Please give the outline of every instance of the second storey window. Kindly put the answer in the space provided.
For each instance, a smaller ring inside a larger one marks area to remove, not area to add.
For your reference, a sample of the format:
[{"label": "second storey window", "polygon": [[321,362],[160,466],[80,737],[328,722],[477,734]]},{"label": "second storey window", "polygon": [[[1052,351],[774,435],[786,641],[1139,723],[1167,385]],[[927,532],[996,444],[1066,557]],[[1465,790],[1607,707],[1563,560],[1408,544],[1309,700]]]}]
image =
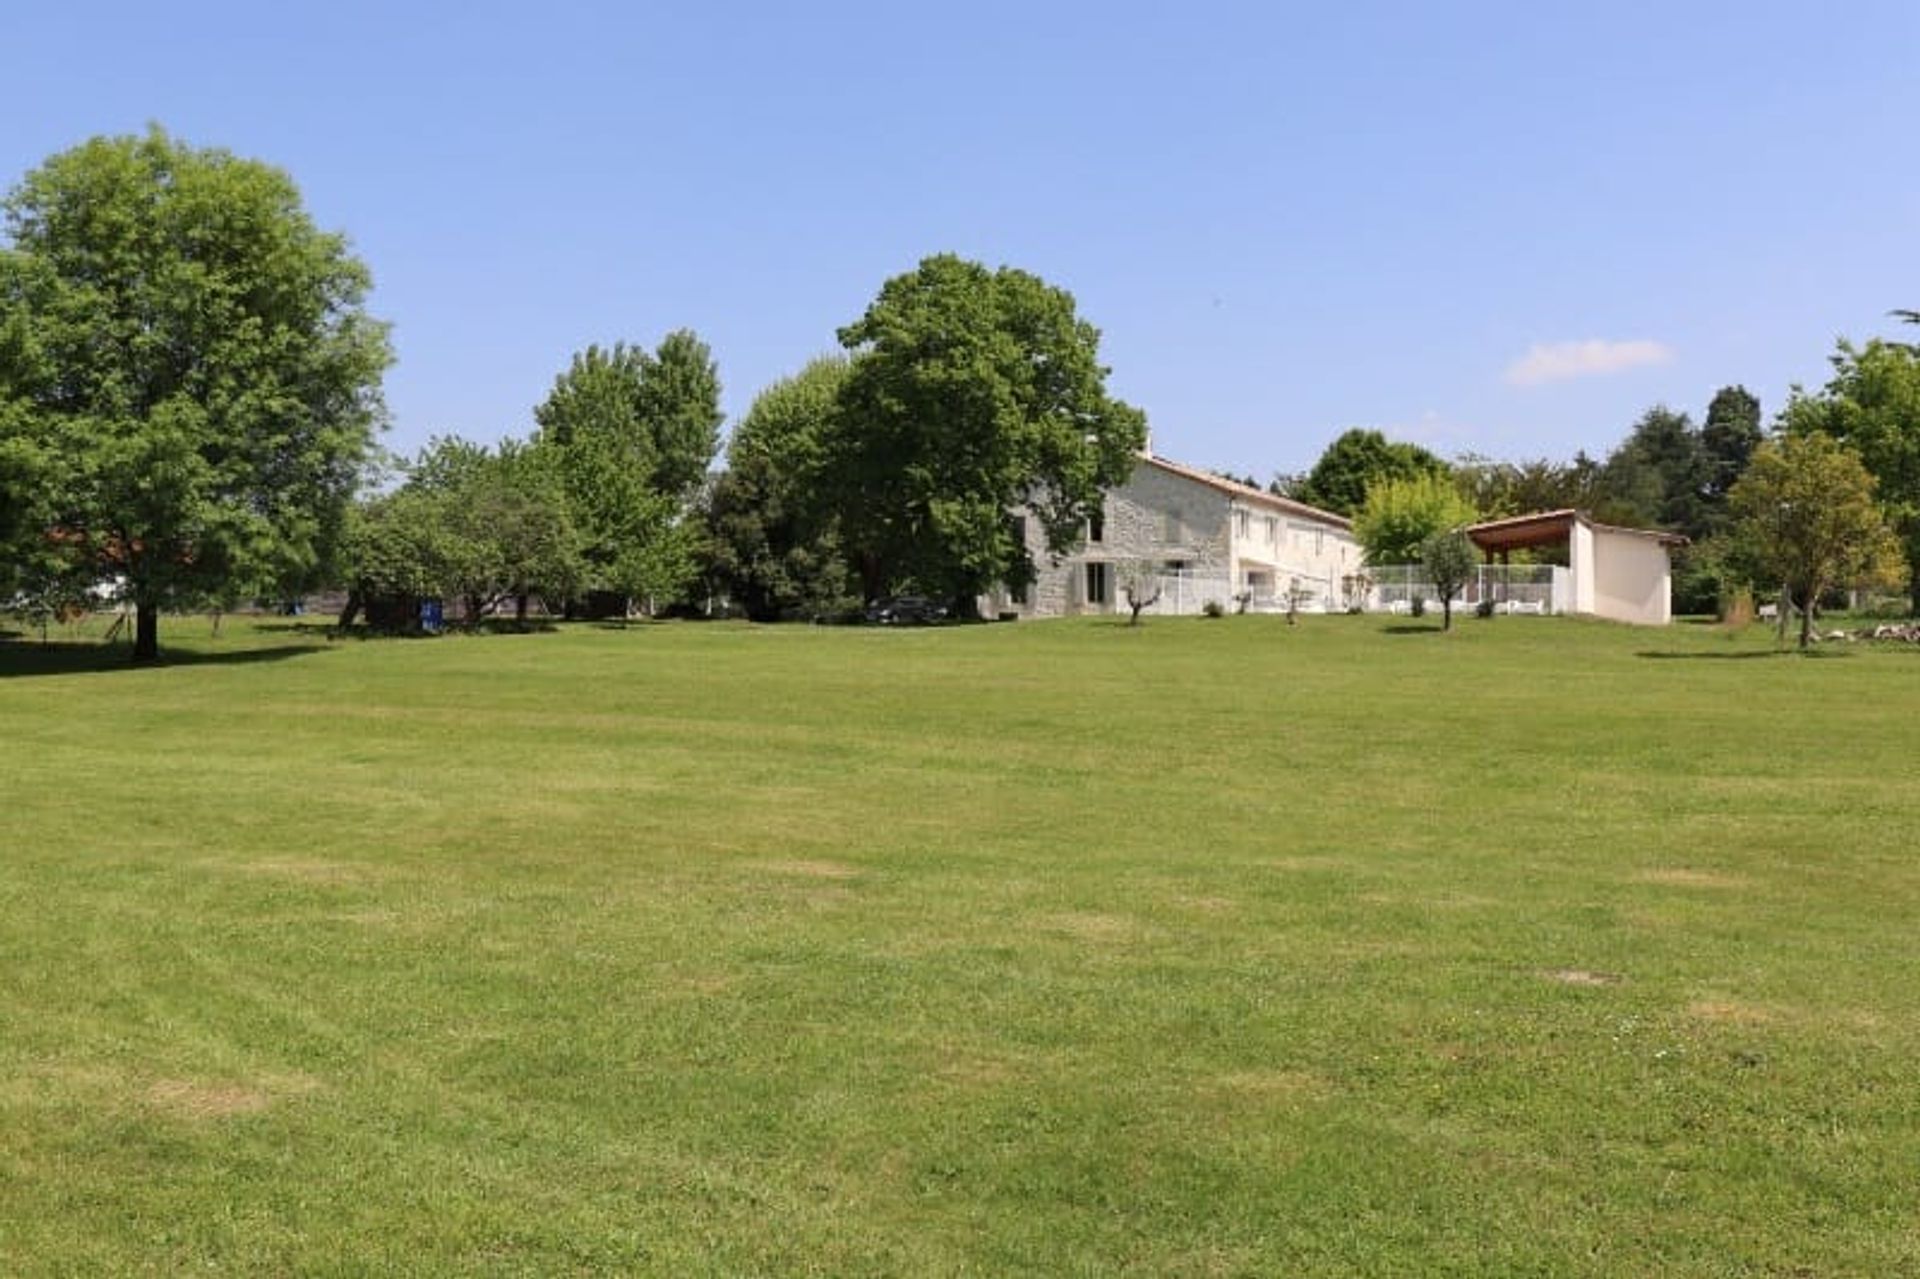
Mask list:
[{"label": "second storey window", "polygon": [[1101,544],[1104,540],[1104,510],[1092,512],[1087,522],[1087,540],[1089,544]]},{"label": "second storey window", "polygon": [[1250,513],[1243,509],[1235,509],[1234,514],[1234,532],[1236,537],[1245,538],[1249,536],[1250,528]]}]

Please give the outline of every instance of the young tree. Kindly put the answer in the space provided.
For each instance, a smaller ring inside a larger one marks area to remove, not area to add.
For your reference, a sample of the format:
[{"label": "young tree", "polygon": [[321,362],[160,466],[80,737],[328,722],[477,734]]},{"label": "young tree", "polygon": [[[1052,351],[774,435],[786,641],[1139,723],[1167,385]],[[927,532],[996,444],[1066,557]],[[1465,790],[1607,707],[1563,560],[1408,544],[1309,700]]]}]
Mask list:
[{"label": "young tree", "polygon": [[1450,479],[1428,472],[1407,478],[1383,480],[1368,491],[1363,510],[1354,518],[1353,531],[1369,565],[1402,564],[1416,561],[1426,540],[1438,532],[1459,527],[1477,519],[1477,511],[1462,498]]},{"label": "young tree", "polygon": [[1072,296],[1025,272],[940,255],[887,282],[861,319],[839,331],[842,344],[856,356],[842,396],[825,478],[868,599],[908,582],[953,601],[957,614],[972,614],[978,594],[997,581],[1019,588],[1034,578],[1030,554],[1017,533],[1014,508],[1023,504],[1054,553],[1067,551],[1108,487],[1125,481],[1147,436],[1144,415],[1107,394],[1096,329],[1077,316]]},{"label": "young tree", "polygon": [[157,657],[159,612],[238,587],[292,590],[314,579],[337,547],[348,503],[383,416],[378,382],[391,357],[385,327],[364,314],[369,275],[340,236],[316,229],[287,175],[262,163],[180,143],[157,128],[140,137],[98,138],[51,158],[24,178],[4,203],[10,248],[0,252],[0,395],[52,468],[40,480],[59,545],[93,578],[122,577],[136,611],[135,660]]},{"label": "young tree", "polygon": [[1139,626],[1142,611],[1156,604],[1162,596],[1163,580],[1161,567],[1151,560],[1132,559],[1121,563],[1116,574],[1119,586],[1125,596],[1130,612],[1130,626]]},{"label": "young tree", "polygon": [[1876,481],[1878,496],[1890,524],[1901,538],[1912,575],[1907,584],[1913,610],[1920,613],[1920,348],[1876,339],[1859,348],[1843,341],[1831,362],[1835,374],[1822,391],[1810,394],[1795,386],[1780,421],[1788,435],[1826,434],[1851,446]]},{"label": "young tree", "polygon": [[1420,561],[1443,606],[1443,630],[1450,630],[1452,597],[1471,579],[1478,561],[1478,554],[1470,538],[1457,528],[1434,532],[1422,542],[1419,549]]},{"label": "young tree", "polygon": [[1345,432],[1333,441],[1290,495],[1299,500],[1342,515],[1353,516],[1361,510],[1372,487],[1389,480],[1411,480],[1423,476],[1445,477],[1451,473],[1448,464],[1427,450],[1411,443],[1389,441],[1381,431],[1355,428]]},{"label": "young tree", "polygon": [[1813,611],[1821,595],[1832,586],[1887,578],[1903,570],[1901,548],[1887,526],[1875,498],[1874,480],[1855,453],[1825,434],[1814,432],[1762,443],[1729,496],[1738,535],[1757,571],[1782,583],[1801,607],[1800,647],[1809,646]]}]

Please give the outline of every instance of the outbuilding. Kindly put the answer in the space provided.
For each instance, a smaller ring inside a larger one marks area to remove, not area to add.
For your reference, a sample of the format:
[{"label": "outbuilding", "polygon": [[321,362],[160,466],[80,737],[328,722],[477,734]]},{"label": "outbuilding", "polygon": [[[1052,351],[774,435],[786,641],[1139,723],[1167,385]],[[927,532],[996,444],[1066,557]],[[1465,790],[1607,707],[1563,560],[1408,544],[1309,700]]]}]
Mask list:
[{"label": "outbuilding", "polygon": [[1552,610],[1644,625],[1665,625],[1671,621],[1671,551],[1689,544],[1686,537],[1665,531],[1616,526],[1597,522],[1584,512],[1570,507],[1473,524],[1464,530],[1490,563],[1506,562],[1513,550],[1560,546],[1568,547],[1567,597]]}]

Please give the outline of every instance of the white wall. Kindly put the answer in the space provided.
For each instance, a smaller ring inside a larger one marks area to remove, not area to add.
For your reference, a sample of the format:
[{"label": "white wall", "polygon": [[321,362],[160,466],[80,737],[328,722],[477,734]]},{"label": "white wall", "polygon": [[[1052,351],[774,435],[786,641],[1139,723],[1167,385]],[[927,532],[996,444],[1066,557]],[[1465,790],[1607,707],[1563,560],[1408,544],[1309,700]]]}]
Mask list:
[{"label": "white wall", "polygon": [[1591,529],[1593,570],[1591,578],[1592,605],[1587,611],[1604,618],[1637,624],[1664,625],[1671,621],[1671,569],[1668,548],[1655,538],[1600,529]]}]

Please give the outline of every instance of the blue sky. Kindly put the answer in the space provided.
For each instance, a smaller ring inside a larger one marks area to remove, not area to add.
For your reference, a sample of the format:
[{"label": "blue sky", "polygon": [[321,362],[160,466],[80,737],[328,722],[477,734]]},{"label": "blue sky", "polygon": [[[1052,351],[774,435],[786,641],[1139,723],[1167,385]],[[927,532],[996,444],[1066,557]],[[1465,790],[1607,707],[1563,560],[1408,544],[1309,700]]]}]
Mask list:
[{"label": "blue sky", "polygon": [[1023,267],[1069,289],[1104,336],[1114,391],[1147,410],[1161,453],[1260,475],[1305,467],[1341,428],[1368,424],[1441,450],[1528,456],[1604,450],[1654,401],[1698,411],[1718,384],[1744,381],[1774,411],[1792,381],[1820,381],[1835,336],[1891,332],[1888,309],[1920,306],[1920,4],[1611,4],[1073,5],[1030,2],[931,6],[209,4],[34,6],[10,14],[0,68],[0,175],[7,184],[48,154],[97,133],[138,131],[146,122],[288,168],[321,224],[346,231],[377,276],[372,309],[395,324],[391,446],[408,450],[436,431],[487,439],[519,432],[574,348],[693,327],[714,346],[734,415],[761,386],[832,346],[885,278],[940,250]]}]

